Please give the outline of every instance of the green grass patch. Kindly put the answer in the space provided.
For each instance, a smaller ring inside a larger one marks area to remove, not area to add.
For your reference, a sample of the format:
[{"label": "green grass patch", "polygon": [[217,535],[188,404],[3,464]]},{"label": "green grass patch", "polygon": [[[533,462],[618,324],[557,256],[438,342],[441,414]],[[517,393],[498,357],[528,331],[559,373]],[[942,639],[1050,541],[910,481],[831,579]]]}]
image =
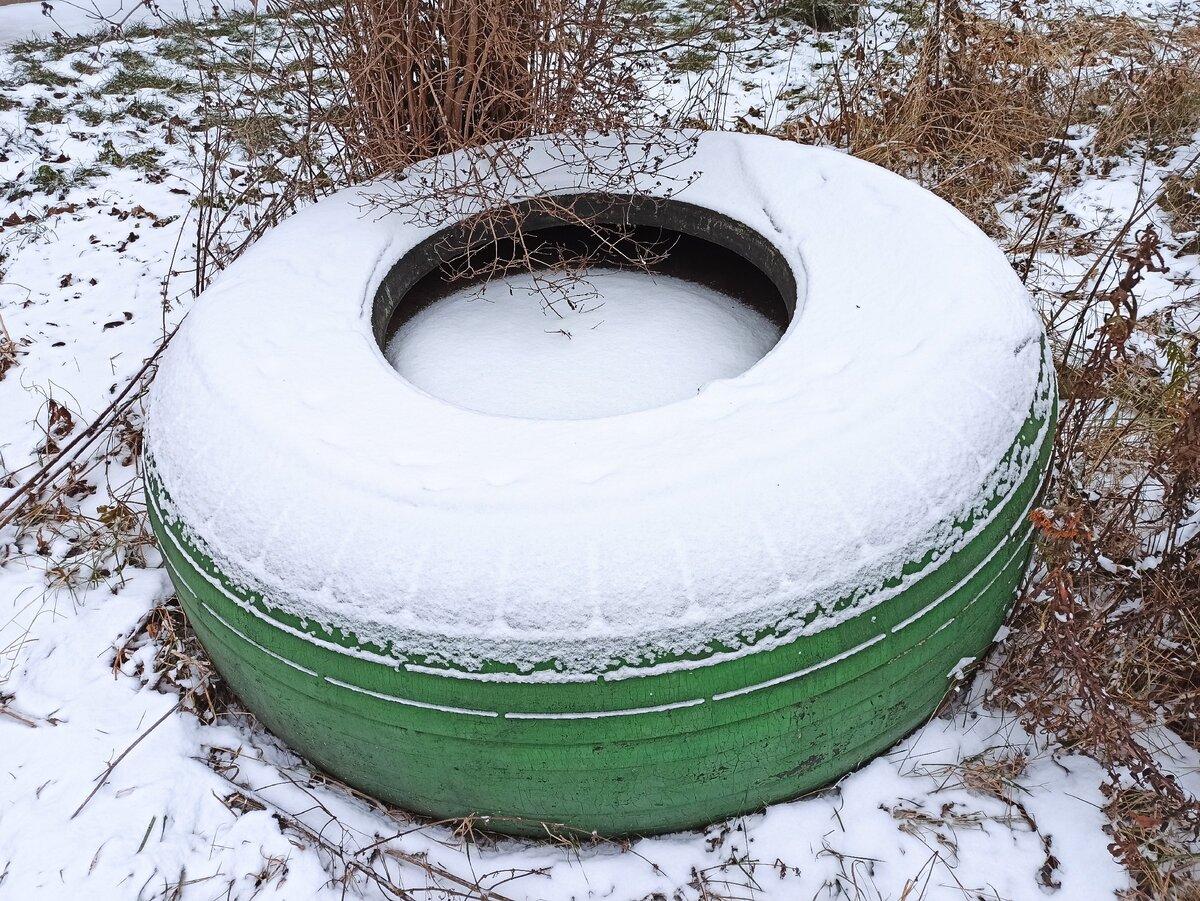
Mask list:
[{"label": "green grass patch", "polygon": [[91,127],[95,127],[106,121],[109,121],[110,117],[108,113],[96,107],[88,105],[80,108],[76,110],[76,114],[83,123]]},{"label": "green grass patch", "polygon": [[37,106],[30,110],[26,115],[26,121],[30,124],[43,124],[48,123],[57,124],[63,122],[63,111],[59,108],[46,104],[47,105]]},{"label": "green grass patch", "polygon": [[162,151],[155,149],[148,149],[125,156],[125,167],[138,169],[145,172],[161,169],[160,162],[162,155]]},{"label": "green grass patch", "polygon": [[259,153],[268,147],[275,147],[288,141],[288,136],[284,128],[284,120],[279,116],[271,114],[233,118],[224,121],[225,128],[234,140],[253,155]]},{"label": "green grass patch", "polygon": [[89,50],[93,51],[105,44],[118,40],[127,40],[152,34],[152,30],[140,25],[136,25],[123,29],[121,37],[115,37],[111,28],[103,26],[86,33],[61,35],[53,38],[42,38],[36,37],[14,42],[8,46],[13,57],[18,60],[29,61],[39,57],[53,61],[60,60],[71,54]]},{"label": "green grass patch", "polygon": [[158,26],[145,21],[134,24],[123,29],[123,37],[128,40],[138,40],[156,36],[164,30]]},{"label": "green grass patch", "polygon": [[70,181],[65,172],[49,165],[43,164],[35,171],[31,181],[33,188],[42,193],[51,194],[63,193],[70,185]]},{"label": "green grass patch", "polygon": [[150,148],[127,154],[121,154],[115,147],[111,140],[106,140],[97,159],[99,164],[121,168],[133,168],[145,171],[151,171],[159,168],[159,162],[162,156],[162,151]]},{"label": "green grass patch", "polygon": [[168,118],[169,110],[165,105],[157,101],[134,100],[121,111],[120,115],[132,117],[144,121],[152,123],[160,122]]},{"label": "green grass patch", "polygon": [[85,185],[90,184],[93,179],[104,177],[109,174],[102,166],[94,165],[82,165],[75,168],[71,174],[71,181],[74,186]]},{"label": "green grass patch", "polygon": [[841,29],[853,24],[856,19],[861,3],[857,0],[785,0],[777,9],[776,16],[789,20],[804,23],[820,31],[828,31]]},{"label": "green grass patch", "polygon": [[124,68],[133,72],[148,71],[154,67],[153,61],[146,55],[131,48],[126,48],[112,54],[112,59]]},{"label": "green grass patch", "polygon": [[187,93],[197,90],[197,85],[185,79],[169,77],[148,69],[122,67],[114,76],[99,89],[100,94],[125,95],[133,94],[140,90],[157,90],[170,94]]},{"label": "green grass patch", "polygon": [[158,52],[161,57],[170,61],[181,64],[191,64],[202,54],[202,49],[194,34],[175,34],[160,43]]},{"label": "green grass patch", "polygon": [[673,70],[680,72],[694,72],[699,73],[711,70],[717,56],[713,53],[690,49],[671,62]]},{"label": "green grass patch", "polygon": [[35,38],[15,41],[9,45],[9,52],[14,59],[20,61],[28,61],[46,52],[48,48],[52,47],[53,42]]},{"label": "green grass patch", "polygon": [[61,201],[72,188],[89,186],[93,180],[108,174],[106,170],[96,165],[80,165],[69,171],[46,164],[41,164],[26,180],[19,182],[11,181],[3,183],[0,189],[10,202],[39,193],[52,195]]},{"label": "green grass patch", "polygon": [[625,0],[620,5],[620,9],[624,14],[635,17],[651,15],[661,12],[664,6],[663,0]]},{"label": "green grass patch", "polygon": [[70,87],[78,84],[78,79],[63,74],[50,69],[38,60],[24,60],[19,62],[17,66],[18,80],[26,84],[36,84],[48,87]]},{"label": "green grass patch", "polygon": [[101,69],[87,60],[82,58],[78,58],[71,61],[70,66],[72,70],[84,76],[89,76],[98,73]]}]

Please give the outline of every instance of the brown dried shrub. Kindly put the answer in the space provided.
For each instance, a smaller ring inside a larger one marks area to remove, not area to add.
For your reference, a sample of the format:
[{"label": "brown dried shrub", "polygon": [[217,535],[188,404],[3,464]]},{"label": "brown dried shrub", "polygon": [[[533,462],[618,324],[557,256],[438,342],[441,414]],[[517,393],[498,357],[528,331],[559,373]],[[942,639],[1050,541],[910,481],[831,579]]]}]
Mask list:
[{"label": "brown dried shrub", "polygon": [[784,135],[797,141],[838,145],[861,157],[915,179],[945,197],[985,227],[994,223],[993,202],[1022,183],[1021,163],[1035,149],[1057,136],[1072,98],[1070,74],[1078,56],[1077,40],[1022,27],[1023,19],[1010,11],[992,19],[964,0],[920,4],[910,31],[902,35],[894,48],[876,43],[870,22],[862,24],[849,48],[832,65],[819,107],[786,124]]},{"label": "brown dried shrub", "polygon": [[[1043,11],[1038,4],[1020,2],[985,12],[971,0],[921,1],[907,7],[911,26],[894,42],[879,43],[874,22],[862,21],[830,68],[816,100],[782,128],[784,136],[807,143],[831,144],[917,180],[951,202],[989,232],[1001,234],[994,204],[1025,185],[1032,170],[1058,165],[1070,130],[1089,124],[1096,128],[1096,152],[1112,155],[1133,141],[1169,142],[1200,126],[1200,30],[1181,27],[1166,30],[1132,17]],[[1056,187],[1075,176],[1063,167],[1055,173]]]},{"label": "brown dried shrub", "polygon": [[1095,84],[1088,99],[1099,110],[1095,147],[1101,155],[1117,154],[1136,140],[1153,145],[1173,144],[1200,127],[1200,28],[1177,28],[1161,42],[1147,43],[1129,50],[1130,56],[1107,71],[1106,77]]},{"label": "brown dried shrub", "polygon": [[[1195,844],[1200,837],[1200,805],[1163,764],[1157,728],[1164,726],[1200,748],[1200,536],[1181,526],[1200,508],[1200,365],[1195,334],[1176,328],[1166,315],[1141,316],[1138,306],[1139,286],[1148,272],[1163,271],[1159,234],[1152,225],[1134,231],[1131,222],[1093,269],[1091,289],[1079,295],[1075,327],[1059,347],[1061,406],[1049,505],[1031,516],[1040,533],[1039,568],[1018,602],[991,700],[1018,713],[1026,724],[1052,733],[1065,748],[1088,754],[1107,767],[1114,854],[1129,867],[1138,887],[1129,897],[1141,901],[1178,897],[1194,876]],[[1159,853],[1170,846],[1183,855]]]},{"label": "brown dried shrub", "polygon": [[329,44],[346,76],[351,101],[335,122],[348,143],[374,171],[398,172],[414,162],[448,152],[547,133],[577,134],[625,127],[641,96],[634,65],[621,52],[625,38],[611,0],[344,0]]}]

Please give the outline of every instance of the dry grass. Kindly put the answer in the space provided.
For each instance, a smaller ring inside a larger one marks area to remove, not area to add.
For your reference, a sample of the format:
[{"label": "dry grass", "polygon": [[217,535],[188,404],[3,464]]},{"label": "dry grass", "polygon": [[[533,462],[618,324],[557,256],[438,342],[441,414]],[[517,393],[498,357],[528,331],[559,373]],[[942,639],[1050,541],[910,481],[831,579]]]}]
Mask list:
[{"label": "dry grass", "polygon": [[[20,350],[17,343],[13,339],[4,323],[3,318],[0,316],[0,380],[3,380],[11,369],[19,365],[19,356],[25,352]],[[0,277],[2,277],[2,270],[0,270]]]},{"label": "dry grass", "polygon": [[[171,597],[151,609],[128,636],[114,648],[111,664],[113,673],[133,677],[165,693],[178,695],[181,700],[180,708],[193,713],[203,722],[212,723],[222,716],[242,715],[241,704],[225,685],[189,625],[177,598]],[[148,666],[137,652],[147,646],[154,651]]]},{"label": "dry grass", "polygon": [[1017,27],[1017,18],[988,19],[959,0],[940,4],[921,4],[909,30],[901,35],[896,46],[877,42],[872,22],[860,26],[852,43],[832,65],[818,105],[784,127],[785,136],[808,143],[828,143],[924,183],[986,226],[994,221],[992,207],[998,198],[1013,191],[1022,182],[1024,161],[1040,146],[1055,139],[1068,116],[1075,87],[1065,75],[1078,61],[1077,41],[1060,39]]},{"label": "dry grass", "polygon": [[[539,196],[546,160],[531,153],[525,139],[554,134],[554,156],[590,160],[595,183],[617,193],[692,152],[695,138],[646,129],[654,120],[641,76],[648,62],[629,48],[654,22],[648,13],[631,14],[610,0],[297,0],[272,4],[273,27],[253,30],[250,42],[233,53],[221,39],[207,39],[193,60],[203,90],[209,128],[194,147],[205,182],[197,223],[196,291],[283,216],[333,190],[383,176],[405,175],[372,189],[367,199],[373,206],[437,224],[476,210],[465,245],[490,244],[520,233],[520,216],[503,201],[506,196]],[[539,211],[587,228],[610,251],[620,239],[543,197]],[[540,266],[519,243],[505,265],[534,270]],[[597,136],[612,142],[615,152],[596,154]],[[463,263],[456,275],[479,275],[473,263]],[[654,148],[646,154],[625,154],[625,146]],[[419,176],[410,172],[417,162],[424,163]],[[637,253],[629,262],[645,263]]]},{"label": "dry grass", "polygon": [[1112,155],[1127,149],[1133,142],[1143,142],[1151,147],[1162,145],[1173,146],[1194,131],[1200,121],[1200,28],[1177,28],[1158,40],[1131,41],[1130,48],[1120,50],[1126,57],[1109,65],[1104,82],[1094,86],[1086,99],[1098,111],[1095,148],[1103,155]]},{"label": "dry grass", "polygon": [[[1167,317],[1139,315],[1139,285],[1148,274],[1164,270],[1157,229],[1130,221],[1091,268],[1092,285],[1076,294],[1070,328],[1058,331],[1062,405],[1047,509],[1034,512],[1040,533],[1040,569],[1019,601],[991,700],[1018,712],[1025,724],[1052,733],[1064,748],[1089,754],[1108,768],[1115,853],[1131,868],[1139,888],[1130,898],[1164,900],[1191,881],[1193,857],[1185,865],[1154,850],[1154,842],[1193,844],[1200,836],[1200,805],[1163,766],[1149,727],[1164,725],[1199,748],[1200,628],[1200,537],[1180,533],[1179,526],[1200,504],[1200,358],[1196,353],[1197,334],[1170,328]],[[1154,817],[1126,815],[1121,805],[1135,798],[1154,805]]]},{"label": "dry grass", "polygon": [[1194,174],[1189,177],[1174,176],[1167,181],[1160,205],[1170,218],[1173,232],[1179,237],[1185,239],[1179,249],[1179,253],[1192,254],[1200,254],[1200,174]]},{"label": "dry grass", "polygon": [[626,46],[615,4],[609,0],[344,0],[339,16],[318,19],[326,25],[318,31],[328,63],[345,73],[350,98],[346,109],[332,119],[345,141],[373,172],[400,172],[415,162],[445,153],[543,134],[576,134],[625,128],[642,97],[633,63],[620,52]]},{"label": "dry grass", "polygon": [[1106,810],[1112,822],[1111,833],[1114,838],[1109,850],[1136,876],[1137,887],[1123,896],[1128,901],[1200,901],[1200,882],[1196,877],[1196,868],[1200,861],[1200,854],[1197,850],[1195,829],[1180,825],[1176,812],[1164,804],[1158,793],[1137,788],[1124,788],[1112,791]]},{"label": "dry grass", "polygon": [[1176,141],[1200,125],[1200,32],[1193,28],[1161,29],[1125,16],[1109,17],[1079,13],[1042,15],[1036,4],[1019,2],[986,17],[967,0],[948,0],[942,3],[914,3],[908,9],[908,26],[895,39],[879,40],[879,22],[863,21],[829,68],[815,101],[782,129],[783,136],[806,143],[831,144],[914,179],[947,199],[991,233],[1001,237],[994,204],[1027,183],[1031,173],[1059,161],[1069,129],[1092,125],[1096,130],[1095,151],[1105,156],[1128,150],[1136,140],[1153,145]]}]

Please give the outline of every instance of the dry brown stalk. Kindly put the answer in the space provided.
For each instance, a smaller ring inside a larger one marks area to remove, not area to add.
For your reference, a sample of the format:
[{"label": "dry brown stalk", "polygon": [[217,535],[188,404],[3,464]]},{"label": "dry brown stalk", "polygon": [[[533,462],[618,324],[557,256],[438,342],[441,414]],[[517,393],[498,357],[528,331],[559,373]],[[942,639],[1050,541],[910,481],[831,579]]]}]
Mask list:
[{"label": "dry brown stalk", "polygon": [[[1062,399],[1050,508],[1031,517],[1040,532],[1040,569],[1018,602],[1013,627],[995,683],[993,701],[1017,710],[1025,723],[1054,735],[1064,747],[1091,755],[1108,769],[1115,853],[1132,871],[1139,886],[1130,899],[1169,899],[1194,876],[1195,856],[1163,857],[1154,850],[1155,844],[1182,848],[1200,838],[1200,805],[1163,766],[1153,727],[1164,725],[1194,746],[1200,746],[1200,538],[1179,531],[1180,524],[1200,506],[1200,364],[1193,337],[1170,328],[1162,316],[1141,316],[1137,294],[1146,273],[1164,271],[1158,229],[1130,220],[1091,271],[1093,281],[1072,310],[1076,324],[1058,350]],[[1154,816],[1125,814],[1128,800],[1154,806]],[[1162,355],[1145,352],[1150,339]]]},{"label": "dry brown stalk", "polygon": [[[521,171],[520,139],[547,134],[562,135],[565,142],[584,145],[592,135],[627,132],[633,124],[647,121],[647,102],[637,75],[644,64],[625,53],[640,26],[637,20],[620,12],[614,0],[344,0],[333,10],[320,0],[301,0],[297,8],[309,17],[313,54],[321,57],[324,66],[343,72],[347,93],[345,106],[327,111],[327,121],[344,146],[358,175],[397,174],[419,161],[472,148],[490,148],[486,156],[473,156],[476,165],[484,159],[490,171]],[[446,181],[434,176],[435,190],[444,192]]]},{"label": "dry brown stalk", "polygon": [[[240,61],[214,40],[200,72],[210,126],[195,152],[204,180],[198,205],[196,292],[277,220],[329,191],[384,176],[407,175],[367,191],[364,215],[390,210],[434,225],[482,210],[493,212],[472,218],[477,242],[511,237],[520,220],[506,204],[507,196],[538,196],[548,161],[532,151],[527,139],[554,134],[554,156],[595,159],[589,173],[602,189],[624,193],[640,179],[691,153],[695,139],[643,129],[657,122],[639,76],[648,59],[628,51],[651,20],[623,12],[614,0],[278,0],[270,10],[282,33],[268,34]],[[290,140],[247,143],[255,134],[245,106],[290,112]],[[546,202],[564,220],[587,227],[592,224]],[[518,253],[508,261],[532,270],[537,262]],[[249,155],[244,165],[229,162]],[[654,154],[638,151],[651,144]]]},{"label": "dry brown stalk", "polygon": [[18,355],[17,344],[12,338],[5,324],[2,316],[0,316],[0,380],[4,379],[9,369],[18,365]]},{"label": "dry brown stalk", "polygon": [[[847,48],[835,57],[816,99],[782,129],[783,136],[808,143],[833,144],[914,179],[952,202],[986,230],[1001,235],[994,203],[1027,183],[1030,173],[1054,163],[1053,178],[1039,211],[1052,210],[1055,197],[1077,177],[1064,163],[1065,142],[1089,125],[1097,129],[1096,150],[1103,154],[1115,153],[1134,141],[1169,142],[1200,126],[1200,33],[1189,27],[1163,28],[1127,17],[1081,13],[1043,15],[1035,3],[1016,2],[999,11],[982,12],[971,0],[929,0],[909,7],[911,26],[894,40],[880,45],[872,20],[859,23]],[[1010,243],[1029,253],[1047,238],[1049,222],[1041,215]]]},{"label": "dry brown stalk", "polygon": [[899,38],[896,48],[876,44],[870,22],[861,25],[850,48],[833,63],[827,101],[816,116],[810,112],[785,126],[785,135],[799,141],[840,145],[856,155],[916,179],[948,199],[986,227],[994,222],[993,202],[1022,182],[1022,161],[1041,144],[1052,154],[1057,147],[1051,142],[1066,118],[1073,91],[1070,76],[1082,52],[1078,39],[1061,40],[1024,26],[1022,16],[1011,11],[996,18],[984,16],[963,0],[921,4],[921,22]]}]

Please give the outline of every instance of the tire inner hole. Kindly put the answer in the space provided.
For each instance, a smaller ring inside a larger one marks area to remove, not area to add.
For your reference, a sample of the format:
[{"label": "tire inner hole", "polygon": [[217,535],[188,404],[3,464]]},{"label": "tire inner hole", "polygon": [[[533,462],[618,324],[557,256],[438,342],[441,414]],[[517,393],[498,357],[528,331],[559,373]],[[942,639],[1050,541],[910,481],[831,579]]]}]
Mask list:
[{"label": "tire inner hole", "polygon": [[486,413],[534,419],[587,419],[648,409],[691,397],[714,379],[737,377],[773,348],[793,317],[797,298],[795,275],[776,247],[752,229],[704,208],[680,202],[581,194],[569,199],[571,216],[589,217],[585,226],[539,210],[525,213],[520,236],[482,239],[469,223],[444,230],[416,247],[394,265],[376,295],[373,313],[377,341],[392,367],[417,387],[456,406]]}]

